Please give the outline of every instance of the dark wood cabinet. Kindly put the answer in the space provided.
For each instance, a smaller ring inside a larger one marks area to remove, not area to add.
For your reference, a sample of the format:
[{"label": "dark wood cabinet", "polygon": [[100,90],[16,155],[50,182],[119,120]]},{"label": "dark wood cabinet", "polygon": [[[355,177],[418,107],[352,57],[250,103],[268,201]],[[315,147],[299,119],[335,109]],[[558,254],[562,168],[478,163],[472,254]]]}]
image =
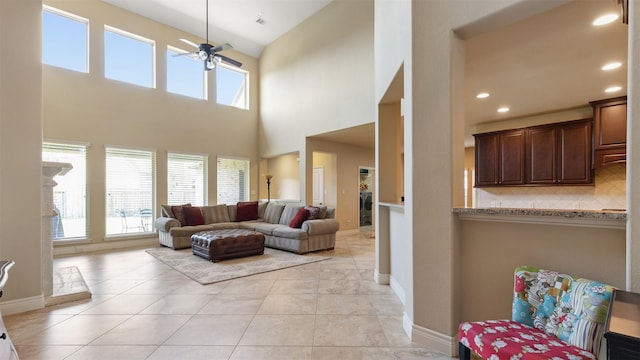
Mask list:
[{"label": "dark wood cabinet", "polygon": [[519,185],[525,183],[524,170],[524,130],[516,130],[494,133],[479,134],[475,136],[476,186]]},{"label": "dark wood cabinet", "polygon": [[585,119],[573,121],[499,132],[480,134],[475,135],[476,141],[476,187],[531,185],[568,185],[593,184],[593,171],[591,166],[592,142],[592,119]]},{"label": "dark wood cabinet", "polygon": [[558,163],[558,183],[563,184],[589,184],[593,183],[593,171],[591,165],[591,148],[592,130],[591,119],[560,124],[557,129],[558,133],[558,154],[559,158]]},{"label": "dark wood cabinet", "polygon": [[627,101],[626,96],[589,102],[593,108],[594,120],[594,125],[593,168],[597,168],[611,164],[625,162],[626,160],[626,141]]}]

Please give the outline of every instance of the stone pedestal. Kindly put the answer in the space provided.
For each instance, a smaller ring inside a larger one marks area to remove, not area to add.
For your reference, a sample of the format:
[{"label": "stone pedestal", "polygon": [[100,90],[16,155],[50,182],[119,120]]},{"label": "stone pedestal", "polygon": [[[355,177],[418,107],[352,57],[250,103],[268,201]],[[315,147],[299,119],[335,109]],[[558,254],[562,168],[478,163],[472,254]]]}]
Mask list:
[{"label": "stone pedestal", "polygon": [[62,176],[72,169],[72,165],[67,163],[47,162],[43,162],[42,167],[42,186],[41,205],[42,227],[41,235],[42,243],[42,292],[47,306],[75,300],[90,298],[91,295],[78,269],[76,268],[66,268],[54,273],[53,264],[53,247],[52,218],[57,215],[53,199],[53,189],[57,184],[54,179],[55,176]]}]

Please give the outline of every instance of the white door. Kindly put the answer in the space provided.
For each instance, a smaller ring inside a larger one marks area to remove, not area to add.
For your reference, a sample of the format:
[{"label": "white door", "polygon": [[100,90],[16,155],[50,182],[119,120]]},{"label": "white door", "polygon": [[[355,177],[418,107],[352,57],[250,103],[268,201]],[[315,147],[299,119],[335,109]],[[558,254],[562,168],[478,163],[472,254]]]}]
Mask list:
[{"label": "white door", "polygon": [[313,170],[312,186],[313,190],[313,205],[317,206],[324,205],[324,167],[314,167]]}]

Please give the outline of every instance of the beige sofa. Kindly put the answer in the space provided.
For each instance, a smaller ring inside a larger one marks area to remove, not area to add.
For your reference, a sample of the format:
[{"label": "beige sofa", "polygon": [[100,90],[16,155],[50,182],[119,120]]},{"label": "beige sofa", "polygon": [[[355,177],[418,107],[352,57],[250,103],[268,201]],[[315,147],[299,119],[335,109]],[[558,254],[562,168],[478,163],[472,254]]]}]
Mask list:
[{"label": "beige sofa", "polygon": [[191,248],[191,235],[201,231],[206,231],[218,229],[246,229],[262,233],[265,237],[265,246],[301,254],[309,252],[335,248],[336,233],[339,229],[339,224],[335,217],[335,209],[322,207],[317,219],[303,221],[301,228],[291,228],[289,224],[303,204],[281,204],[272,202],[258,204],[258,220],[236,221],[237,205],[224,205],[204,206],[200,207],[204,220],[204,225],[182,226],[179,220],[175,219],[170,211],[170,207],[163,206],[162,210],[163,216],[154,221],[154,226],[158,232],[160,244],[174,249]]}]

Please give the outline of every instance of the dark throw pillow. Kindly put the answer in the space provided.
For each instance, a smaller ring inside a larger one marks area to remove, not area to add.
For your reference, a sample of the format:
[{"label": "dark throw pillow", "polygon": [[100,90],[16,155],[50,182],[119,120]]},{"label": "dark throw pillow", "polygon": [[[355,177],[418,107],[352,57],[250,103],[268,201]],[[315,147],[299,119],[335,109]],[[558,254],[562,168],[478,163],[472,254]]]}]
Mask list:
[{"label": "dark throw pillow", "polygon": [[302,225],[304,221],[306,221],[309,215],[309,210],[308,210],[304,208],[300,208],[296,214],[292,219],[288,225],[292,228],[301,228]]},{"label": "dark throw pillow", "polygon": [[311,220],[318,219],[320,214],[320,208],[316,206],[309,205],[305,207],[309,212],[308,220]]},{"label": "dark throw pillow", "polygon": [[181,226],[185,226],[186,224],[186,220],[183,209],[186,208],[191,207],[190,203],[185,205],[173,206],[172,205],[171,209],[175,218],[176,219],[181,222]]},{"label": "dark throw pillow", "polygon": [[205,225],[204,217],[200,207],[183,207],[183,211],[185,219],[186,225],[190,226],[201,225]]},{"label": "dark throw pillow", "polygon": [[256,220],[258,217],[258,202],[257,201],[253,202],[237,202],[237,208],[236,221],[240,222],[241,221]]}]

